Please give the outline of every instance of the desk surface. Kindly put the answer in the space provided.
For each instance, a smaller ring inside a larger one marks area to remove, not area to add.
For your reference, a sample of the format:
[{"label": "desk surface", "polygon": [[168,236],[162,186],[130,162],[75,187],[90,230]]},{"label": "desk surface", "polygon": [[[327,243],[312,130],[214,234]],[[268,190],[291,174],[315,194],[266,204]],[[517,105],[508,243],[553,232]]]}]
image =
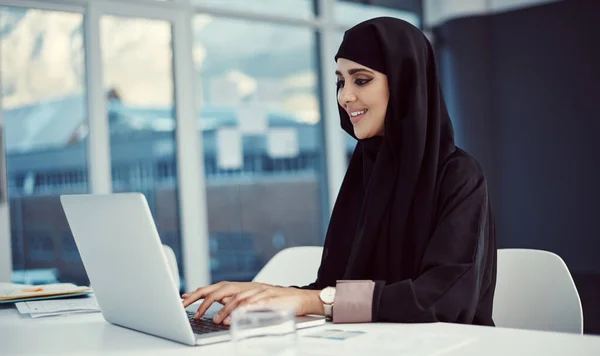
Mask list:
[{"label": "desk surface", "polygon": [[[215,355],[232,354],[232,343],[225,343],[205,346],[191,347],[141,333],[107,323],[100,313],[33,319],[22,315],[12,306],[0,306],[0,355],[58,354],[63,355],[106,355],[197,355],[208,354]],[[590,355],[600,356],[600,336],[588,336],[451,324],[444,323],[422,324],[393,324],[376,323],[368,324],[325,325],[318,328],[333,328],[365,331],[369,334],[385,333],[393,336],[393,343],[402,342],[403,337],[433,334],[450,334],[469,339],[461,344],[442,353],[444,355],[471,355],[475,356],[510,355],[574,355],[581,356]],[[311,338],[300,337],[300,346],[307,347],[300,350],[311,350]],[[364,342],[361,347],[380,350],[383,344],[373,345]],[[335,347],[348,341],[326,341]],[[317,330],[317,327],[300,331],[300,335]],[[343,354],[364,354],[364,349],[360,352],[346,352],[351,350],[344,350]],[[299,355],[307,355],[315,353],[302,351]]]}]

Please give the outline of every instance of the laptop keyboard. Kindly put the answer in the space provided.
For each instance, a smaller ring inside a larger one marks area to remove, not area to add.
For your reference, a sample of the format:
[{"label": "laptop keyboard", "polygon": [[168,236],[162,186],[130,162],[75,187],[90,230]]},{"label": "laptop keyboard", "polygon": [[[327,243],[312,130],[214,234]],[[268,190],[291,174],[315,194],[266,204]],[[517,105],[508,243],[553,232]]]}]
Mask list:
[{"label": "laptop keyboard", "polygon": [[198,319],[192,319],[195,314],[194,312],[187,311],[188,317],[194,333],[199,334],[203,334],[229,330],[229,326],[221,324],[215,324],[213,320],[204,316]]}]

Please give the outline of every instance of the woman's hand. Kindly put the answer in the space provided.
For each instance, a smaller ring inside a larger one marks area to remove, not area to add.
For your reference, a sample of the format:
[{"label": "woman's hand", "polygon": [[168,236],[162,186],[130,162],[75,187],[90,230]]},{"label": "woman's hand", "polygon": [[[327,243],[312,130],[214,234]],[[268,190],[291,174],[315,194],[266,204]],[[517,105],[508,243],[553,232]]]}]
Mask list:
[{"label": "woman's hand", "polygon": [[218,324],[222,322],[226,325],[230,325],[231,321],[231,312],[237,308],[242,306],[255,305],[262,305],[266,306],[270,305],[283,306],[288,307],[294,310],[296,315],[316,314],[320,315],[324,314],[323,307],[319,297],[319,291],[269,286],[268,285],[262,288],[251,289],[237,294],[234,296],[226,298],[224,307],[215,315],[214,322]]},{"label": "woman's hand", "polygon": [[192,304],[200,299],[204,299],[194,317],[195,318],[199,318],[204,315],[204,314],[214,302],[218,302],[224,304],[233,296],[241,293],[253,290],[262,290],[268,287],[273,287],[266,284],[251,282],[219,282],[219,283],[199,288],[192,292],[186,293],[182,295],[184,308]]}]

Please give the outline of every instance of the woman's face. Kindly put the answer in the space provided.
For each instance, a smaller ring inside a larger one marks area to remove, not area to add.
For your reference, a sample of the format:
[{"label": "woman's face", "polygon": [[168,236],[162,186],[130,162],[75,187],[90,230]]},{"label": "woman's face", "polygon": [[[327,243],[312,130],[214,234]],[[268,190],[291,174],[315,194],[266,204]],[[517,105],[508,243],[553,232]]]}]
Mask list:
[{"label": "woman's face", "polygon": [[337,79],[338,103],[348,114],[353,125],[355,136],[359,139],[364,139],[376,136],[383,136],[384,130],[384,123],[389,97],[389,91],[387,77],[386,75],[352,61],[342,58],[338,58],[336,71]]}]

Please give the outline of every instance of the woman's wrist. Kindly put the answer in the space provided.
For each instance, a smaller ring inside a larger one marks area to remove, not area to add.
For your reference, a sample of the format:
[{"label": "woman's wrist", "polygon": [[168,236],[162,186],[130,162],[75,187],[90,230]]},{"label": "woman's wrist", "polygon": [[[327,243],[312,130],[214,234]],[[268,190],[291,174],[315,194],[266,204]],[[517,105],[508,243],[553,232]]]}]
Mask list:
[{"label": "woman's wrist", "polygon": [[306,315],[310,314],[315,315],[324,315],[324,310],[322,302],[319,295],[321,291],[317,290],[305,290],[304,303],[304,314]]}]

